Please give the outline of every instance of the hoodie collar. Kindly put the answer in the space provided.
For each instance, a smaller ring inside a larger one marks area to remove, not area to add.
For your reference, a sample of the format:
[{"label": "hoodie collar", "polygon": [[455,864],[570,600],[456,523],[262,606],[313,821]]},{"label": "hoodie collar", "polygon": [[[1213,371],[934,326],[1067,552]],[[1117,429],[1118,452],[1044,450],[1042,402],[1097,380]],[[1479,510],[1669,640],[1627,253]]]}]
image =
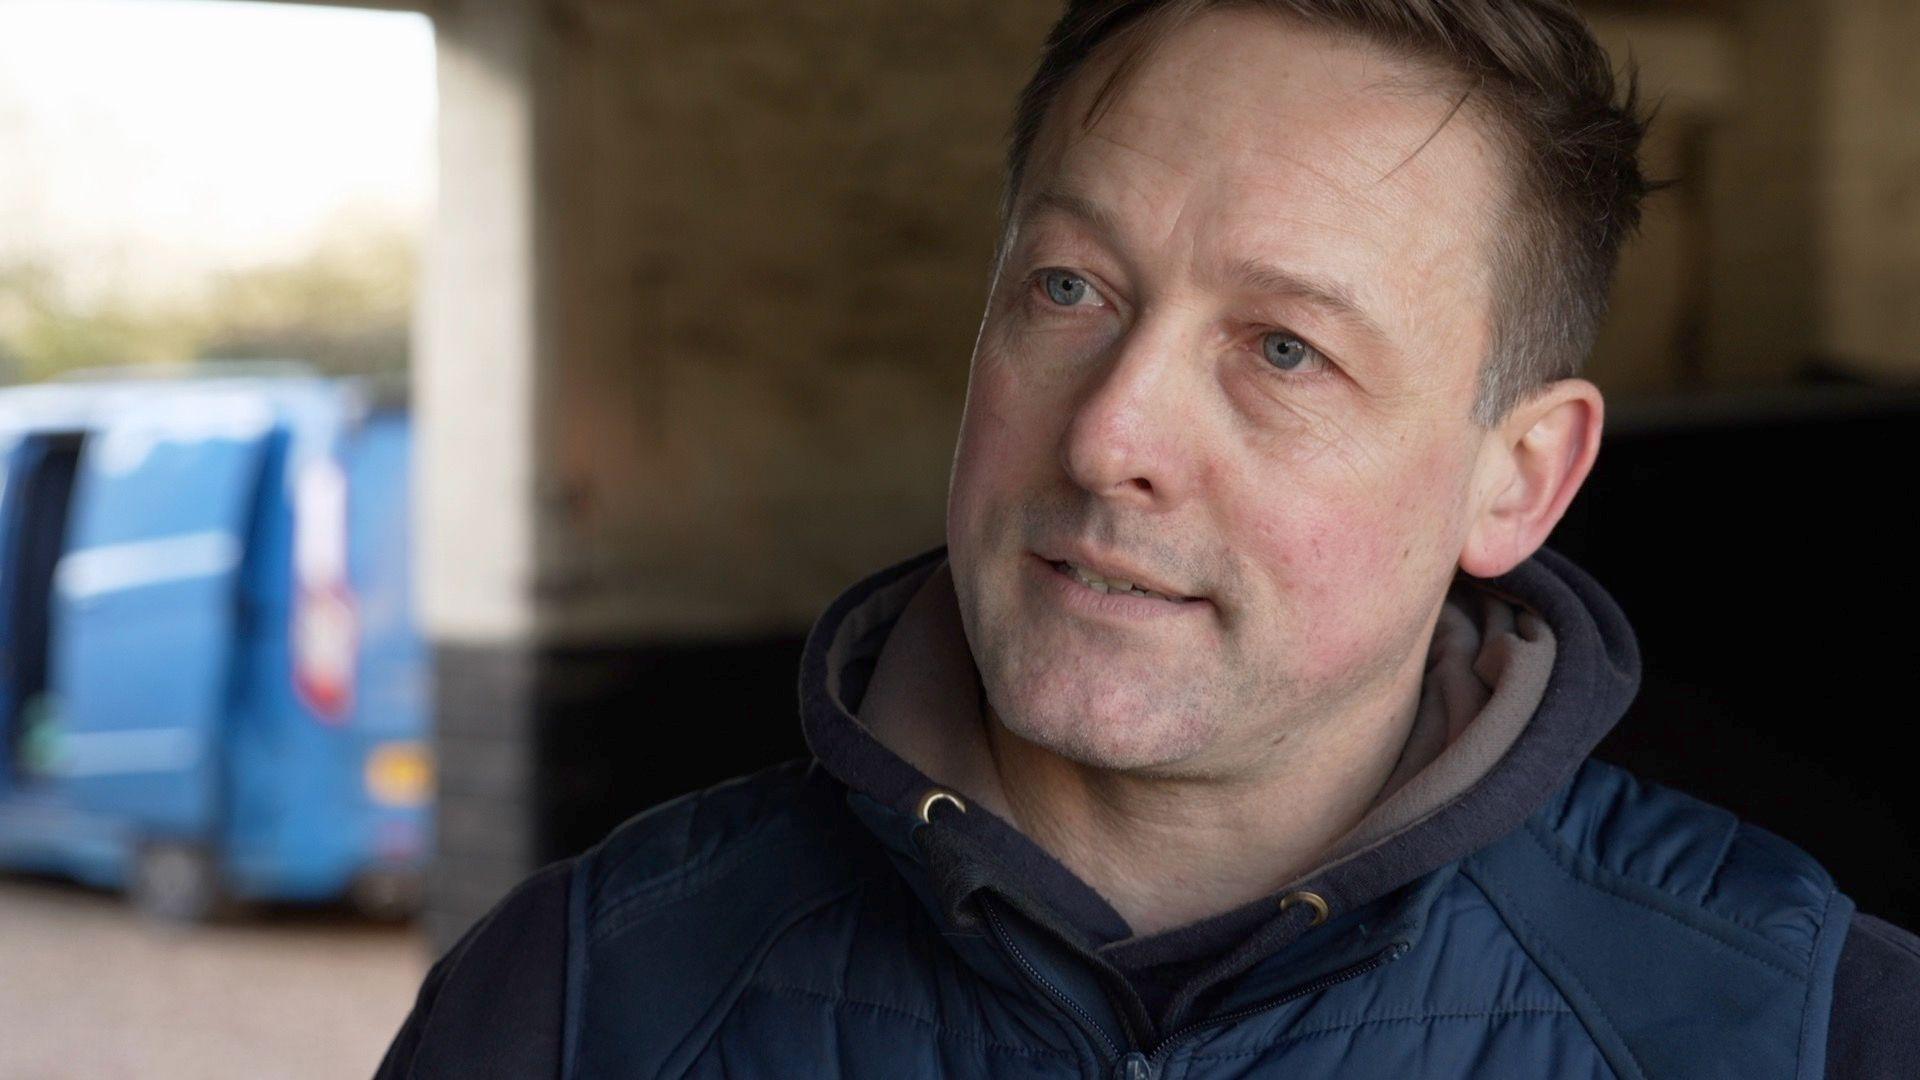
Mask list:
[{"label": "hoodie collar", "polygon": [[[1481,589],[1471,578],[1461,578],[1449,592],[1431,636],[1414,716],[1396,762],[1363,818],[1330,844],[1321,858],[1301,879],[1361,852],[1446,804],[1486,773],[1526,727],[1543,694],[1556,649],[1551,629],[1537,616]],[[990,745],[982,689],[962,623],[949,564],[941,562],[915,577],[922,582],[891,627],[856,715],[874,738],[937,782],[1011,821]]]},{"label": "hoodie collar", "polygon": [[[1318,869],[1279,893],[1185,926],[1138,938],[1099,894],[988,806],[969,806],[964,813],[919,810],[926,793],[965,783],[963,771],[937,782],[921,768],[956,759],[889,736],[886,743],[857,718],[870,691],[893,692],[875,678],[883,651],[902,617],[932,577],[944,572],[945,550],[937,548],[874,574],[846,591],[817,621],[802,656],[801,689],[804,737],[824,768],[851,790],[865,822],[899,853],[925,858],[932,898],[948,919],[964,926],[974,918],[973,899],[982,889],[997,895],[1106,968],[1134,971],[1173,966],[1202,968],[1174,1004],[1190,1004],[1200,985],[1220,982],[1287,948],[1310,927],[1300,905],[1283,905],[1286,896],[1304,889],[1325,900],[1332,920],[1370,905],[1508,834],[1560,788],[1624,711],[1639,683],[1638,649],[1623,615],[1599,586],[1564,557],[1544,549],[1505,576],[1485,581],[1461,577],[1442,616],[1422,693],[1422,717],[1385,796]],[[1545,642],[1551,663],[1505,663],[1486,647],[1504,635],[1522,649]],[[1513,710],[1523,713],[1505,732],[1463,722],[1498,705]],[[1496,668],[1536,681],[1529,686],[1485,679]],[[1460,674],[1481,667],[1482,687]],[[1449,631],[1444,620],[1467,620]]]}]

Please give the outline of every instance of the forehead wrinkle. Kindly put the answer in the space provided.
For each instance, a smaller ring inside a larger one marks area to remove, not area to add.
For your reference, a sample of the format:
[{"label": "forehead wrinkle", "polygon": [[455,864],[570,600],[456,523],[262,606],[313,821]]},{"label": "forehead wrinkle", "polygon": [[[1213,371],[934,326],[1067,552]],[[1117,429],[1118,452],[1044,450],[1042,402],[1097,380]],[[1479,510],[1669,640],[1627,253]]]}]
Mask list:
[{"label": "forehead wrinkle", "polygon": [[[1159,130],[1170,130],[1176,139],[1190,140],[1205,133],[1209,147],[1231,150],[1231,164],[1257,173],[1286,168],[1313,178],[1329,196],[1358,210],[1372,210],[1362,186],[1318,163],[1317,155],[1332,149],[1349,159],[1361,170],[1367,170],[1380,153],[1361,138],[1349,138],[1344,131],[1316,128],[1311,134],[1331,144],[1324,147],[1302,142],[1290,129],[1301,126],[1296,119],[1274,114],[1271,104],[1261,101],[1226,100],[1213,102],[1216,115],[1197,124],[1193,119],[1157,113],[1147,85],[1131,88],[1103,112],[1096,126],[1084,130],[1079,137],[1098,141],[1154,161],[1173,175],[1195,180],[1192,169],[1146,149],[1141,143],[1151,142]],[[1346,96],[1313,91],[1331,108],[1341,104]],[[1143,129],[1147,139],[1126,137],[1128,129]],[[1252,133],[1269,132],[1265,138]]]},{"label": "forehead wrinkle", "polygon": [[1108,240],[1116,239],[1123,231],[1118,214],[1110,208],[1058,182],[1047,185],[1022,201],[1021,207],[1014,216],[1016,221],[1024,221],[1050,212],[1075,220]]},{"label": "forehead wrinkle", "polygon": [[1245,257],[1235,261],[1228,269],[1228,278],[1247,290],[1262,294],[1293,298],[1319,307],[1329,315],[1356,328],[1382,344],[1390,342],[1390,336],[1370,315],[1349,286],[1342,282],[1252,257]]},{"label": "forehead wrinkle", "polygon": [[1191,207],[1182,207],[1178,218],[1167,226],[1166,235],[1155,237],[1144,235],[1147,222],[1137,216],[1129,216],[1107,202],[1078,189],[1072,179],[1056,176],[1037,189],[1033,195],[1022,200],[1014,218],[1017,226],[1050,214],[1060,216],[1085,228],[1115,254],[1126,258],[1155,251],[1155,262],[1162,262],[1173,254],[1167,249],[1167,241],[1179,232],[1181,223],[1192,211]]}]

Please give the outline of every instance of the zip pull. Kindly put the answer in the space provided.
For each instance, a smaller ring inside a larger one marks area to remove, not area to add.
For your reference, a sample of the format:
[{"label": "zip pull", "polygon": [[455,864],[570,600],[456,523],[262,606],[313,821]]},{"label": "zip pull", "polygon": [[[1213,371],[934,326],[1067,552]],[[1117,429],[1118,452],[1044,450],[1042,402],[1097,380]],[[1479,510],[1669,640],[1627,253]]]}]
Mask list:
[{"label": "zip pull", "polygon": [[1159,1070],[1148,1056],[1136,1050],[1127,1054],[1116,1062],[1113,1072],[1114,1080],[1154,1080]]}]

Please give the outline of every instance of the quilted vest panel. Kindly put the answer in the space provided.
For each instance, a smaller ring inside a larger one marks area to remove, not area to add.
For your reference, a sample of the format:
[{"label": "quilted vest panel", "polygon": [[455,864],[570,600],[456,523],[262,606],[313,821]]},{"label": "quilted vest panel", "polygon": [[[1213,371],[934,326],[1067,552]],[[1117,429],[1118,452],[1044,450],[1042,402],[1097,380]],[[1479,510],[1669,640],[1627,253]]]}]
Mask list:
[{"label": "quilted vest panel", "polygon": [[1555,799],[1507,838],[1375,905],[1319,928],[1243,976],[1244,999],[1222,1001],[1215,1021],[1152,1046],[1132,1046],[1085,1020],[1073,960],[1021,936],[945,925],[915,885],[911,851],[889,851],[845,809],[843,788],[790,767],[666,806],[625,826],[577,870],[566,1073],[570,1077],[1069,1077],[1186,1080],[1273,1075],[1379,1080],[1420,1077],[1812,1080],[1822,1074],[1828,993],[1851,906],[1809,855],[1715,808],[1592,762]]}]

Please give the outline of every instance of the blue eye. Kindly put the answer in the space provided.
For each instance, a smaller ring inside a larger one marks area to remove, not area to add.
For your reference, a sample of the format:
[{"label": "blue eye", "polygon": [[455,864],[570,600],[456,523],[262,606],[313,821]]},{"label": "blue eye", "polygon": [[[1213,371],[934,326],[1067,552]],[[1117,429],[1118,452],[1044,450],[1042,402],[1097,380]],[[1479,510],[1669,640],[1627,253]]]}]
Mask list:
[{"label": "blue eye", "polygon": [[1286,371],[1295,370],[1315,354],[1313,348],[1296,336],[1283,332],[1272,332],[1264,335],[1261,342],[1263,356],[1273,367]]},{"label": "blue eye", "polygon": [[1091,289],[1086,280],[1068,271],[1056,269],[1043,271],[1042,284],[1050,300],[1062,306],[1073,306],[1085,299]]}]

